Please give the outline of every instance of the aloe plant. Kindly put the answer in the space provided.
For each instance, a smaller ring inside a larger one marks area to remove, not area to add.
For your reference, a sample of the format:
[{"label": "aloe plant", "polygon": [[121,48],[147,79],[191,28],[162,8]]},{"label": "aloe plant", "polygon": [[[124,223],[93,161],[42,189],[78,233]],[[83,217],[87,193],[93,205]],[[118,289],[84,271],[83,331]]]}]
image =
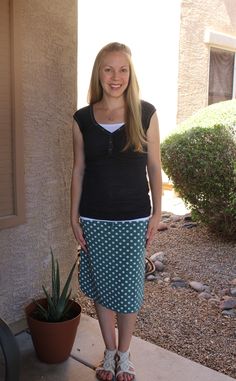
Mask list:
[{"label": "aloe plant", "polygon": [[46,297],[47,302],[47,306],[45,307],[35,300],[33,301],[37,304],[36,316],[41,320],[49,322],[57,322],[67,320],[69,317],[71,307],[70,298],[72,289],[69,289],[73,274],[75,268],[77,263],[77,259],[72,267],[62,290],[62,292],[60,291],[61,287],[60,273],[58,260],[55,260],[54,255],[51,248],[51,255],[52,267],[51,274],[52,288],[52,292],[50,296],[44,285],[42,287]]}]

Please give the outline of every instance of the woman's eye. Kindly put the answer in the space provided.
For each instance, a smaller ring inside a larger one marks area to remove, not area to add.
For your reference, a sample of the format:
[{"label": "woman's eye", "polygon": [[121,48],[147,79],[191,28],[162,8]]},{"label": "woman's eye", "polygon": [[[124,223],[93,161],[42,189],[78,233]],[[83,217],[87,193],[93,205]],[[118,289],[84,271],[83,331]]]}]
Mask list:
[{"label": "woman's eye", "polygon": [[120,70],[124,73],[127,73],[128,71],[128,69],[126,68],[122,68],[122,70]]},{"label": "woman's eye", "polygon": [[110,72],[112,70],[109,68],[105,68],[104,71],[106,72]]}]

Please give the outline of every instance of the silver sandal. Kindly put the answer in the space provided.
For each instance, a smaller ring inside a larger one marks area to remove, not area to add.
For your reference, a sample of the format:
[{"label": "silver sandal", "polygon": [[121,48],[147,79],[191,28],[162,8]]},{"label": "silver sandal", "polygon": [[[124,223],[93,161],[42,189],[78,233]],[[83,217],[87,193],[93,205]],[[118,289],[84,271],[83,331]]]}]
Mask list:
[{"label": "silver sandal", "polygon": [[125,352],[122,352],[118,351],[117,354],[118,358],[116,372],[116,379],[122,373],[126,373],[130,375],[133,375],[134,377],[131,381],[135,381],[135,373],[134,366],[132,362],[130,360],[130,355],[129,351]]},{"label": "silver sandal", "polygon": [[117,351],[115,350],[110,350],[106,349],[104,353],[104,358],[96,369],[96,376],[99,381],[103,379],[98,377],[98,371],[102,371],[111,372],[112,374],[112,379],[110,380],[114,380],[115,375],[116,363],[116,355]]}]

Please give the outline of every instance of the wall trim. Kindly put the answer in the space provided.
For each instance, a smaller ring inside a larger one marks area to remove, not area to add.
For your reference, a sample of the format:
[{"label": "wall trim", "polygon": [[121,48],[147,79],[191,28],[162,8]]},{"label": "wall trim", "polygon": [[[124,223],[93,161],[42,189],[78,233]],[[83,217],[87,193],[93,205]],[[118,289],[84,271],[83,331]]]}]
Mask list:
[{"label": "wall trim", "polygon": [[23,135],[22,100],[21,55],[20,23],[19,16],[16,8],[17,1],[9,0],[10,18],[10,31],[11,53],[11,80],[12,124],[13,139],[12,143],[13,153],[14,153],[13,160],[14,185],[13,189],[14,195],[14,214],[8,216],[0,217],[0,229],[16,226],[25,222],[25,196],[24,173],[24,148]]},{"label": "wall trim", "polygon": [[207,29],[204,34],[204,42],[212,46],[221,48],[233,51],[235,52],[236,50],[236,36],[233,36],[222,33],[217,32],[210,30]]}]

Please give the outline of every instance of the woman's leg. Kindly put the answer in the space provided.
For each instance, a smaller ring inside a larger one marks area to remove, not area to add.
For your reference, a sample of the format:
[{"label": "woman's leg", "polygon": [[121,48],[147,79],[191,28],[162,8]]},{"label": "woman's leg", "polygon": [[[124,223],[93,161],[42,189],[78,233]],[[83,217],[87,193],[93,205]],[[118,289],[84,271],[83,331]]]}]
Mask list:
[{"label": "woman's leg", "polygon": [[[95,307],[99,322],[100,327],[105,345],[106,349],[110,351],[112,351],[116,350],[116,345],[115,324],[115,320],[116,314],[113,310],[108,309],[96,302],[95,303]],[[108,371],[102,370],[98,370],[97,372],[97,376],[102,380],[112,380],[112,373]]]},{"label": "woman's leg", "polygon": [[[127,314],[119,313],[117,314],[118,336],[118,350],[121,352],[125,352],[129,351],[130,344],[135,326],[137,315],[137,313],[129,313]],[[134,379],[134,376],[125,372],[118,375],[118,381],[130,381]]]},{"label": "woman's leg", "polygon": [[118,350],[122,352],[126,352],[129,348],[131,340],[135,326],[137,315],[137,313],[126,313],[128,314],[121,313],[117,313],[118,336]]}]

